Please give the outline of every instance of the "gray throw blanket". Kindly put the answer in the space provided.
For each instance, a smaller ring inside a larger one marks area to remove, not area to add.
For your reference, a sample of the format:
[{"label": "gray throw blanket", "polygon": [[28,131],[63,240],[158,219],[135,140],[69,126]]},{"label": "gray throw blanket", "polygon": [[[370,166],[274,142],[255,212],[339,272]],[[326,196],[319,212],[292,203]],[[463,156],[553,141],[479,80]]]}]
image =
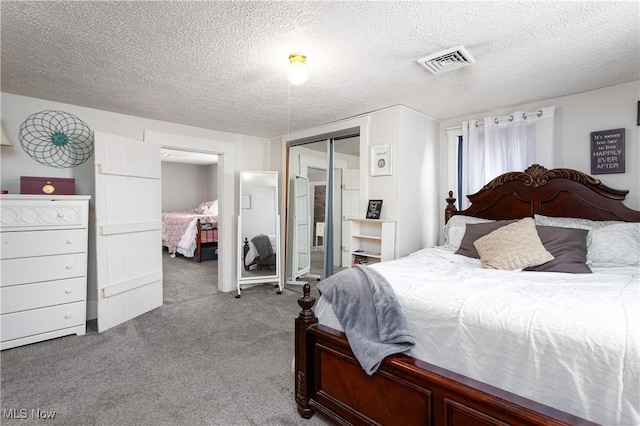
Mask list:
[{"label": "gray throw blanket", "polygon": [[373,374],[379,367],[384,358],[389,355],[404,352],[410,349],[415,342],[404,312],[399,304],[394,292],[387,279],[374,269],[366,266],[356,265],[332,276],[321,282],[318,287],[322,295],[330,301],[334,311],[342,325],[353,352],[362,367],[368,375]]},{"label": "gray throw blanket", "polygon": [[272,246],[270,240],[268,236],[263,234],[260,234],[251,239],[256,251],[259,258],[264,259],[274,254]]}]

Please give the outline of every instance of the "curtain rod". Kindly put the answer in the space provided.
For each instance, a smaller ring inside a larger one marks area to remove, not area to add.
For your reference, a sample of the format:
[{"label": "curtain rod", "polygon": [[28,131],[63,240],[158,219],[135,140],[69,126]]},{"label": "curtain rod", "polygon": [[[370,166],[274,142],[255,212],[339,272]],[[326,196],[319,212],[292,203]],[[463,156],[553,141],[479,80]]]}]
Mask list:
[{"label": "curtain rod", "polygon": [[[542,108],[536,111],[530,112],[526,112],[522,113],[522,118],[526,120],[529,116],[535,115],[540,118],[543,114]],[[499,117],[494,118],[494,123],[497,124],[501,121],[509,120],[510,122],[514,120],[513,113],[507,116]],[[457,130],[461,130],[462,126],[454,126],[445,129],[446,132]],[[476,127],[483,126],[483,122],[479,121],[476,121]]]},{"label": "curtain rod", "polygon": [[[536,115],[537,117],[541,117],[543,113],[541,109],[538,110],[533,112],[528,112],[522,113],[522,118],[526,120],[529,116]],[[494,118],[494,123],[497,124],[501,121],[503,121],[507,120],[511,123],[514,119],[514,115],[512,114],[508,116],[498,117]]]},{"label": "curtain rod", "polygon": [[[543,112],[540,108],[536,111],[530,112],[526,112],[522,113],[522,118],[526,120],[528,118],[534,115],[540,118],[543,114]],[[511,122],[514,120],[514,116],[515,115],[511,114],[510,115],[501,117],[495,117],[493,121],[494,121],[495,125],[502,121],[507,121]],[[476,122],[476,127],[481,127],[484,123],[477,121]]]}]

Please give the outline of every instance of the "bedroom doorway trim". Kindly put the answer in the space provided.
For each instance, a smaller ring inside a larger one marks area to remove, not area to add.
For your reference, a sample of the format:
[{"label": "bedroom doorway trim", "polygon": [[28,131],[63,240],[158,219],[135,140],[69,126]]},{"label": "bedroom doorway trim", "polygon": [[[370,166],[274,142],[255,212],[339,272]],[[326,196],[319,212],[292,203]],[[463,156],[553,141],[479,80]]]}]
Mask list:
[{"label": "bedroom doorway trim", "polygon": [[235,243],[234,228],[235,207],[234,198],[234,178],[236,174],[236,148],[233,143],[201,138],[151,131],[145,131],[143,140],[159,145],[164,148],[214,154],[219,155],[217,191],[219,202],[219,241],[218,270],[218,281],[217,286],[219,291],[228,292],[235,290],[237,277],[235,269],[236,255],[239,246]]}]

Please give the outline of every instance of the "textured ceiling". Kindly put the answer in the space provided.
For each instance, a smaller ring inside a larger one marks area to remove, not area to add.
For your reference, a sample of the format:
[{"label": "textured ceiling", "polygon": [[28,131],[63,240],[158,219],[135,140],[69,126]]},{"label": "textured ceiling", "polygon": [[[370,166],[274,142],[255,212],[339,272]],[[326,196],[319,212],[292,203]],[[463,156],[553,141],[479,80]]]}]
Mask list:
[{"label": "textured ceiling", "polygon": [[[1,2],[1,90],[6,92],[211,129],[267,137],[271,137],[400,104],[439,119],[448,119],[640,79],[640,2],[538,1],[534,2],[432,1],[406,2],[271,1],[181,2],[177,1],[123,2]],[[415,60],[462,43],[476,59],[476,64],[434,77]],[[311,78],[301,87],[289,86],[285,76],[290,52],[306,53]]]}]

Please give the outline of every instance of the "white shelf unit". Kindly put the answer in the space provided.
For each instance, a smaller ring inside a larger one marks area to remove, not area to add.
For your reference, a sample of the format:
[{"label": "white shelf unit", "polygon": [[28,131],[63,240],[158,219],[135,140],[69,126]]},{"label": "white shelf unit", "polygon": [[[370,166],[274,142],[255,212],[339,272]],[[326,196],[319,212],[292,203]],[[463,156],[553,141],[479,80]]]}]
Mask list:
[{"label": "white shelf unit", "polygon": [[396,221],[392,220],[364,219],[350,218],[349,223],[350,235],[351,235],[349,248],[351,259],[351,265],[359,263],[364,263],[368,264],[387,261],[395,258],[395,243]]}]

